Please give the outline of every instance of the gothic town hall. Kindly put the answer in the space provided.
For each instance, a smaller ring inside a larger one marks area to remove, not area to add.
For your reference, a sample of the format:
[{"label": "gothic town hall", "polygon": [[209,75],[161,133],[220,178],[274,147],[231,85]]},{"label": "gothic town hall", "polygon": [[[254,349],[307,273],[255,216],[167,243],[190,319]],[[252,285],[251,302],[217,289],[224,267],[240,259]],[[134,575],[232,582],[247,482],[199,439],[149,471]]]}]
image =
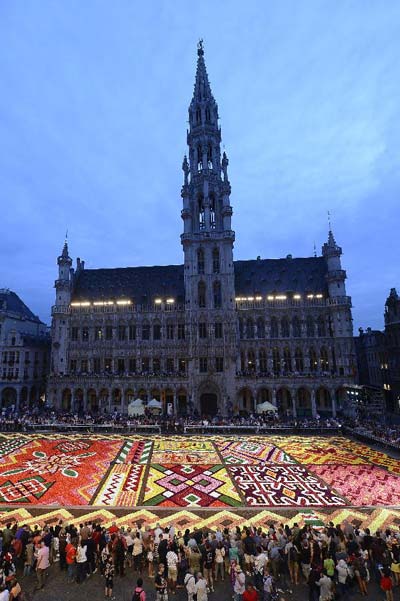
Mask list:
[{"label": "gothic town hall", "polygon": [[346,295],[346,274],[341,265],[341,249],[330,230],[320,256],[300,258],[233,260],[235,234],[233,230],[227,155],[221,152],[221,131],[218,125],[218,107],[211,90],[205,65],[203,48],[200,42],[193,98],[189,106],[188,155],[183,161],[182,211],[183,229],[181,236],[184,260],[182,265],[101,269],[85,269],[84,261],[78,259],[74,270],[66,242],[58,261],[58,278],[55,283],[56,301],[52,309],[52,357],[48,391],[50,403],[65,410],[86,410],[103,413],[111,411],[126,412],[130,402],[136,398],[161,401],[164,409],[176,414],[225,415],[254,411],[257,404],[267,401],[277,406],[282,414],[295,416],[336,415],[344,403],[346,387],[355,381],[355,361],[350,297]]}]

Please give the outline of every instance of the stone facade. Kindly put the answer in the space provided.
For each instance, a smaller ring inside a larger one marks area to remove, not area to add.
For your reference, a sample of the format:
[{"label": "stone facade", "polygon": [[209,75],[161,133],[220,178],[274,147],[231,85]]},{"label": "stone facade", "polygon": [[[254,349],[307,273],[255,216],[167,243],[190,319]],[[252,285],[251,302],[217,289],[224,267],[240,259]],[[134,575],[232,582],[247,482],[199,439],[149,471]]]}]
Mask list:
[{"label": "stone facade", "polygon": [[2,409],[13,407],[17,408],[36,405],[41,398],[44,400],[46,382],[50,361],[50,338],[46,325],[39,320],[13,291],[6,289],[1,289],[0,295],[0,400]]},{"label": "stone facade", "polygon": [[231,414],[242,410],[253,411],[258,403],[268,400],[277,405],[282,413],[298,415],[335,414],[346,398],[345,388],[356,380],[356,368],[350,298],[346,294],[346,274],[341,265],[341,251],[331,230],[320,256],[305,258],[264,259],[233,261],[234,234],[231,225],[230,185],[226,152],[221,155],[221,131],[218,124],[218,107],[212,94],[205,66],[203,46],[199,44],[194,94],[189,107],[188,155],[183,162],[182,211],[184,264],[175,266],[87,270],[79,259],[74,270],[66,243],[58,260],[59,276],[56,282],[56,303],[52,310],[52,355],[49,397],[58,407],[101,411],[126,411],[130,401],[139,397],[148,400],[154,397],[176,413]]}]

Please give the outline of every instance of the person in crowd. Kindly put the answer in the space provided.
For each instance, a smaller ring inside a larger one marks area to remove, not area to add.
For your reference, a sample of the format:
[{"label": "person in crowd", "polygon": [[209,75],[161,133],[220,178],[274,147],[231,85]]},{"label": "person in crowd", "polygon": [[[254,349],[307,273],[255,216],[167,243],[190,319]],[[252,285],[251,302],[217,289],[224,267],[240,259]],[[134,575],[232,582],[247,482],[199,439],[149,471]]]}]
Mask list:
[{"label": "person in crowd", "polygon": [[77,574],[77,582],[80,584],[84,582],[87,576],[87,545],[85,544],[85,540],[81,540],[78,545],[76,554]]},{"label": "person in crowd", "polygon": [[154,581],[155,585],[156,593],[156,601],[168,601],[168,585],[167,581],[164,576],[164,565],[159,563],[158,571]]},{"label": "person in crowd", "polygon": [[207,584],[207,582],[201,572],[198,572],[197,576],[197,580],[195,586],[195,594],[197,598],[197,601],[208,601]]},{"label": "person in crowd", "polygon": [[184,585],[186,589],[188,600],[186,601],[194,601],[194,596],[196,593],[196,580],[193,571],[190,569],[186,574],[184,580]]},{"label": "person in crowd", "polygon": [[132,600],[133,601],[146,601],[146,593],[144,589],[143,588],[143,580],[140,576],[137,580],[136,586],[133,593]]},{"label": "person in crowd", "polygon": [[242,601],[242,596],[245,590],[245,575],[239,563],[235,567],[235,577],[233,589],[234,595],[234,601]]},{"label": "person in crowd", "polygon": [[49,558],[49,548],[43,540],[40,544],[40,548],[38,551],[36,569],[38,584],[38,588],[41,589],[44,587],[45,583],[46,573],[50,565]]},{"label": "person in crowd", "polygon": [[114,579],[114,570],[115,572],[114,566],[111,555],[109,555],[106,561],[104,568],[105,590],[105,597],[107,598],[114,599],[113,595]]}]

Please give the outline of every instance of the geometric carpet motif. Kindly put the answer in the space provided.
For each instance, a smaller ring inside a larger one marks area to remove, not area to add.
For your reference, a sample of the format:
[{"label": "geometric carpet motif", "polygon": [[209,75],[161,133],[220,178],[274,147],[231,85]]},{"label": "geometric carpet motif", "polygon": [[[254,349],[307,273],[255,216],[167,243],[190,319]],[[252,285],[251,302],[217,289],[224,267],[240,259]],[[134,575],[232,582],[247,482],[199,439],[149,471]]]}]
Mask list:
[{"label": "geometric carpet motif", "polygon": [[115,463],[138,463],[144,465],[148,462],[152,448],[152,441],[136,440],[126,440],[123,445],[118,455],[114,460]]},{"label": "geometric carpet motif", "polygon": [[392,473],[371,464],[357,466],[328,465],[320,466],[307,466],[316,474],[346,497],[351,505],[364,506],[373,506],[380,505],[393,506],[400,505],[400,478]]},{"label": "geometric carpet motif", "polygon": [[100,489],[91,502],[91,505],[131,507],[137,505],[145,468],[139,464],[135,465],[118,463],[112,467]]},{"label": "geometric carpet motif", "polygon": [[180,465],[157,465],[151,464],[149,472],[143,501],[143,505],[166,507],[186,507],[190,506],[205,507],[218,507],[237,506],[241,505],[241,499],[234,487],[226,468],[222,465],[196,465],[192,464]]},{"label": "geometric carpet motif", "polygon": [[400,475],[400,460],[391,457],[380,451],[371,448],[364,444],[347,440],[342,440],[341,442],[343,447],[348,451],[364,457],[365,459],[374,464],[385,468],[389,471]]},{"label": "geometric carpet motif", "polygon": [[326,439],[319,437],[314,437],[312,444],[306,439],[298,437],[289,437],[286,439],[280,439],[278,444],[292,457],[300,464],[325,464],[327,463],[357,465],[367,463],[366,459],[361,456],[356,454],[352,451],[343,448],[337,440],[333,438]]},{"label": "geometric carpet motif", "polygon": [[93,440],[89,437],[81,436],[65,436],[63,438],[50,436],[28,437],[25,445],[17,449],[11,449],[7,455],[3,455],[0,465],[0,502],[57,505],[87,505],[89,502],[121,446],[121,439],[107,438],[106,444],[103,440]]},{"label": "geometric carpet motif", "polygon": [[273,445],[263,443],[259,441],[248,439],[239,441],[230,439],[221,442],[217,442],[216,445],[226,464],[248,464],[271,463],[296,463],[291,459],[287,453]]},{"label": "geometric carpet motif", "polygon": [[234,480],[249,506],[298,507],[319,507],[346,505],[346,500],[331,490],[324,482],[301,466],[297,465],[272,465],[267,466],[253,465],[230,466],[230,471]]},{"label": "geometric carpet motif", "polygon": [[214,452],[214,448],[210,439],[204,438],[201,439],[192,437],[188,438],[176,437],[165,437],[154,441],[154,451],[172,451],[177,452],[182,451],[193,452],[191,451],[204,452]]}]

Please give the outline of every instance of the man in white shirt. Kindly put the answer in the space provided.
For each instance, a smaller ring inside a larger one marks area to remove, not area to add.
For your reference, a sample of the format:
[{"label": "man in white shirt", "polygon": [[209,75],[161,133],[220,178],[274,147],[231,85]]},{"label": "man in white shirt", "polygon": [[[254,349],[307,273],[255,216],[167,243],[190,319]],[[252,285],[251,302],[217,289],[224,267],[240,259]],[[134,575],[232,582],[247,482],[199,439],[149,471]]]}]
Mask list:
[{"label": "man in white shirt", "polygon": [[166,556],[168,571],[168,578],[170,591],[175,594],[176,585],[177,581],[177,572],[178,556],[171,546]]},{"label": "man in white shirt", "polygon": [[41,589],[44,587],[45,582],[46,570],[50,567],[49,558],[49,549],[42,540],[41,546],[38,552],[36,569],[37,573],[38,584],[38,588]]}]

